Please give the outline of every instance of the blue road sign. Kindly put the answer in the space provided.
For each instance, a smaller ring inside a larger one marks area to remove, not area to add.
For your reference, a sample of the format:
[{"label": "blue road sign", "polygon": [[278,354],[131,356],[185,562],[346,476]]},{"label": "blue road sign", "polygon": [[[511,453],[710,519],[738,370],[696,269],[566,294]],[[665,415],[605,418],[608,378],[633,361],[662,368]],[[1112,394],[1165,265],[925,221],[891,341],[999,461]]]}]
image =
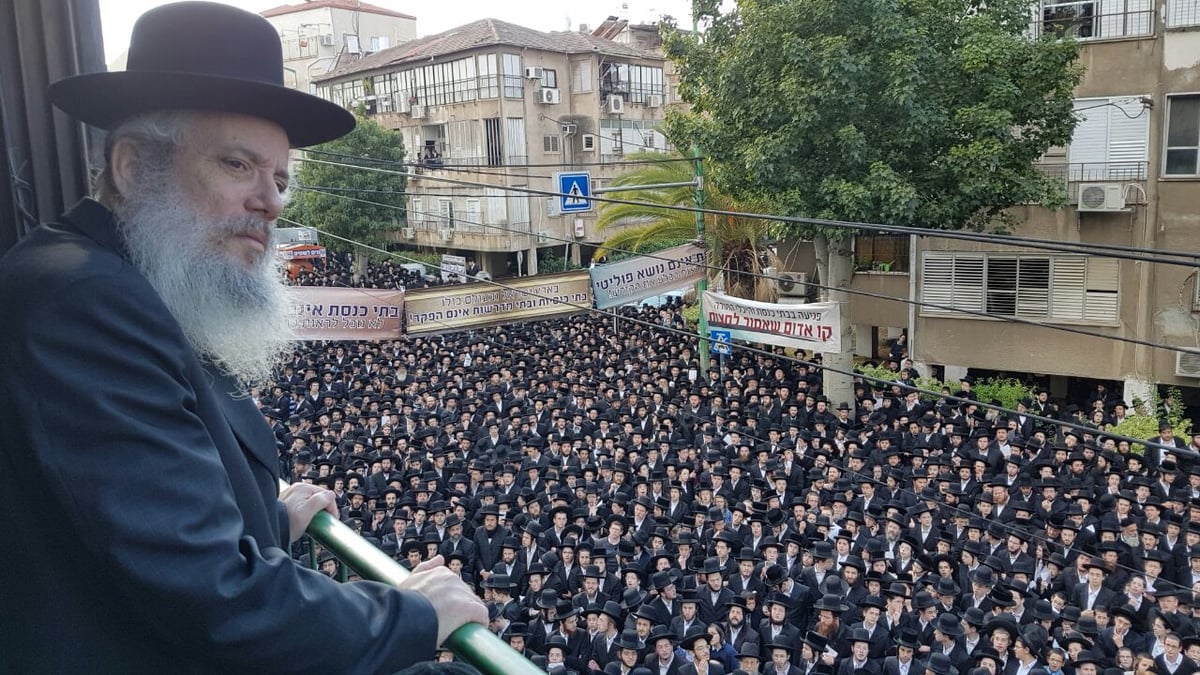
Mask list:
[{"label": "blue road sign", "polygon": [[556,174],[559,197],[559,209],[561,213],[576,213],[590,211],[592,208],[590,178],[590,172],[560,172]]},{"label": "blue road sign", "polygon": [[710,330],[710,349],[712,353],[720,355],[727,355],[731,354],[731,332],[722,330]]}]

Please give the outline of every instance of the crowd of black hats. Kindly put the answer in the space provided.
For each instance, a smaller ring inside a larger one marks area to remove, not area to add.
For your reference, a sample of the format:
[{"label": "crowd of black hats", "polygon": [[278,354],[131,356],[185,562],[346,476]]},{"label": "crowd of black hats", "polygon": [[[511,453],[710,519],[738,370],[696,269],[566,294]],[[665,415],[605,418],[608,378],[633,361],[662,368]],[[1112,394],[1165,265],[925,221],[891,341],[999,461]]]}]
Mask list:
[{"label": "crowd of black hats", "polygon": [[[956,399],[930,400],[897,386],[858,382],[854,401],[828,401],[822,394],[819,364],[801,365],[778,348],[735,352],[724,365],[701,373],[694,340],[681,332],[680,306],[670,305],[587,315],[374,343],[310,343],[280,372],[275,388],[257,391],[257,402],[276,432],[284,474],[334,489],[343,520],[407,567],[439,554],[489,601],[493,630],[549,672],[608,673],[747,672],[838,675],[1089,675],[1122,672],[1192,673],[1200,669],[1200,461],[1200,439],[1159,438],[1168,448],[1138,453],[1057,407],[1044,390],[1009,416],[985,411],[973,402],[969,377]],[[1102,393],[1079,407],[1120,415],[1116,402]],[[337,575],[338,561],[322,555],[321,568]]]},{"label": "crowd of black hats", "polygon": [[350,255],[344,252],[329,251],[325,258],[314,261],[311,269],[298,269],[292,281],[295,285],[310,286],[349,287],[375,289],[394,289],[401,288],[411,290],[442,285],[451,281],[457,284],[457,280],[445,279],[432,268],[426,267],[424,273],[390,260],[368,265],[363,274],[358,275],[354,274],[353,261]]}]

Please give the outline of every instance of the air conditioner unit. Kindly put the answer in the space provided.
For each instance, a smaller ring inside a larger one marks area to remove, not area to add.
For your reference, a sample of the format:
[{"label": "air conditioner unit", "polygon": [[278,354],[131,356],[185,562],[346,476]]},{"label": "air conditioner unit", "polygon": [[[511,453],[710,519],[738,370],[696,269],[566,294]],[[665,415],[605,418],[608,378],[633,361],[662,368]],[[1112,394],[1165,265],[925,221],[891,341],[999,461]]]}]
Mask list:
[{"label": "air conditioner unit", "polygon": [[540,245],[544,245],[550,243],[550,238],[547,232],[542,231],[537,234],[537,243]]},{"label": "air conditioner unit", "polygon": [[561,133],[564,135],[574,135],[577,131],[577,125],[572,123],[565,123],[561,125]]},{"label": "air conditioner unit", "polygon": [[1080,183],[1078,189],[1078,200],[1077,211],[1082,212],[1109,212],[1126,210],[1123,187],[1120,183]]},{"label": "air conditioner unit", "polygon": [[1200,378],[1200,353],[1194,352],[1176,352],[1176,375],[1182,377]]},{"label": "air conditioner unit", "polygon": [[561,101],[560,90],[556,88],[543,88],[538,90],[538,101],[542,104],[559,104]]},{"label": "air conditioner unit", "polygon": [[409,116],[413,119],[421,119],[425,118],[425,107],[422,105],[412,104],[409,109]]},{"label": "air conditioner unit", "polygon": [[402,230],[402,234],[404,238],[409,239],[415,239],[415,231],[413,227],[403,227]]},{"label": "air conditioner unit", "polygon": [[335,38],[334,34],[324,34],[320,36],[320,45],[328,47],[332,47],[336,45]]},{"label": "air conditioner unit", "polygon": [[576,218],[574,221],[574,236],[577,238],[583,238],[586,234],[586,229],[584,220],[581,218]]},{"label": "air conditioner unit", "polygon": [[624,100],[620,95],[612,94],[607,97],[605,111],[610,114],[622,114],[624,111]]},{"label": "air conditioner unit", "polygon": [[442,242],[448,242],[452,240],[454,234],[454,230],[447,228],[442,228],[438,230],[439,234],[439,237]]},{"label": "air conditioner unit", "polygon": [[794,297],[805,298],[809,296],[808,274],[805,272],[780,272],[775,275],[780,296],[785,297]]},{"label": "air conditioner unit", "polygon": [[652,94],[648,96],[648,100],[647,105],[651,108],[661,108],[664,102],[663,95],[659,94]]},{"label": "air conditioner unit", "polygon": [[542,79],[544,75],[544,71],[542,67],[533,67],[525,67],[525,78],[538,80]]}]

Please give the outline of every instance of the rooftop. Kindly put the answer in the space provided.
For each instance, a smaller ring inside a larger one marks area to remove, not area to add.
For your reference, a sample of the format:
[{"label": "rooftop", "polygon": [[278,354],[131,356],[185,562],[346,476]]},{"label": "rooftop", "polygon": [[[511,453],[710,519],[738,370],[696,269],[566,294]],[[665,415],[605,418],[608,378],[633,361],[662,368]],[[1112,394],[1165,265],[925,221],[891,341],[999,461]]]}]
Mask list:
[{"label": "rooftop", "polygon": [[416,17],[356,0],[305,0],[301,3],[293,5],[283,5],[266,10],[260,13],[264,18],[268,18],[317,9],[323,9],[327,8],[366,12],[390,17],[415,20]]},{"label": "rooftop", "polygon": [[488,46],[501,45],[570,54],[593,53],[630,58],[658,59],[663,57],[655,53],[588,34],[561,31],[545,32],[494,19],[488,18],[463,25],[444,32],[404,43],[365,57],[352,64],[340,67],[314,80],[318,82],[418,61],[428,61],[434,58]]}]

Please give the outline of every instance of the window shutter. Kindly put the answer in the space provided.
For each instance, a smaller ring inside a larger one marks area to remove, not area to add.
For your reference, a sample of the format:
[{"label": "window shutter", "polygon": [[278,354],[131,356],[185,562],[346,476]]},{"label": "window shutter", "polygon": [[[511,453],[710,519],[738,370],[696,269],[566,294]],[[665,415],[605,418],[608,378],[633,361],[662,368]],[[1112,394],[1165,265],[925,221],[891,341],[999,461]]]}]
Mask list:
[{"label": "window shutter", "polygon": [[1089,172],[1100,170],[1107,160],[1109,108],[1106,104],[1109,99],[1082,99],[1074,101],[1074,109],[1080,119],[1074,131],[1068,151],[1069,173],[1069,180],[1074,181],[1086,180],[1090,178]]},{"label": "window shutter", "polygon": [[482,225],[481,214],[481,203],[479,198],[470,198],[465,200],[465,209],[464,224],[473,229],[480,229]]},{"label": "window shutter", "polygon": [[524,164],[526,160],[526,142],[525,119],[519,118],[506,118],[506,132],[504,138],[506,165]]},{"label": "window shutter", "polygon": [[438,198],[439,227],[448,228],[453,227],[453,202],[451,198]]},{"label": "window shutter", "polygon": [[1112,106],[1105,107],[1109,115],[1108,168],[1107,179],[1112,180],[1121,180],[1144,179],[1148,150],[1149,124],[1150,113],[1142,106],[1140,100],[1114,101]]},{"label": "window shutter", "polygon": [[1090,321],[1105,322],[1114,322],[1118,320],[1119,304],[1119,260],[1107,258],[1088,258],[1087,263],[1087,271],[1085,305],[1085,318]]},{"label": "window shutter", "polygon": [[1049,310],[1050,263],[1049,257],[1022,257],[1019,262],[1018,273],[1018,284],[1017,315],[1026,318],[1044,318],[1048,316]]},{"label": "window shutter", "polygon": [[[511,216],[511,224],[514,226],[524,226],[516,229],[523,232],[528,232],[530,223],[529,195],[514,189],[512,194],[508,197],[510,203],[508,209]],[[523,188],[526,186],[514,186],[514,188]]]},{"label": "window shutter", "polygon": [[954,260],[954,297],[953,304],[955,308],[977,311],[983,310],[985,293],[984,287],[985,259],[982,254],[956,254]]},{"label": "window shutter", "polygon": [[1082,320],[1084,313],[1086,259],[1081,257],[1054,258],[1052,269],[1051,318],[1062,320]]},{"label": "window shutter", "polygon": [[426,219],[422,198],[414,197],[411,201],[410,209],[408,215],[408,222],[412,225],[423,223]]},{"label": "window shutter", "polygon": [[951,310],[940,308],[953,306],[953,254],[925,252],[922,262],[922,288],[921,301],[935,304],[941,307],[922,307],[922,312],[929,314],[948,314]]},{"label": "window shutter", "polygon": [[503,191],[496,188],[486,188],[487,202],[487,224],[492,225],[506,225],[508,222],[507,209],[507,202]]}]

